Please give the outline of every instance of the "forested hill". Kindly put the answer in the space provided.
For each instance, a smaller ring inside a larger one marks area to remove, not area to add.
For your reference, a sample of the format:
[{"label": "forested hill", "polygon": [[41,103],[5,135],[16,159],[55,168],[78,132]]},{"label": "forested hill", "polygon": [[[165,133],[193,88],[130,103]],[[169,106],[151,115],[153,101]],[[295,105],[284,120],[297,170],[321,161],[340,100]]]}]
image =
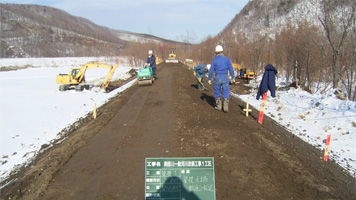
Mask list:
[{"label": "forested hill", "polygon": [[279,74],[287,81],[295,82],[310,92],[324,92],[331,88],[341,90],[337,93],[344,93],[350,100],[356,100],[356,79],[355,75],[356,67],[356,0],[251,0],[217,36],[209,38],[196,47],[196,57],[203,62],[209,62],[213,54],[214,44],[221,43],[224,47],[224,53],[233,61],[259,74],[263,73],[265,65],[272,64],[279,69]]},{"label": "forested hill", "polygon": [[[307,24],[322,29],[322,25],[319,19],[323,14],[323,2],[319,0],[252,0],[243,8],[243,10],[235,16],[222,33],[223,34],[230,34],[230,33],[243,35],[247,38],[251,39],[256,38],[256,35],[261,36],[268,36],[273,39],[278,34],[285,28],[298,28],[298,26]],[[323,1],[331,7],[326,8],[330,11],[330,17],[335,18],[342,17],[345,13],[345,8],[351,9],[353,0],[338,0],[336,1],[330,0]]]},{"label": "forested hill", "polygon": [[118,55],[132,42],[138,42],[142,43],[149,42],[153,42],[157,43],[170,41],[150,35],[134,33],[126,31],[114,30],[96,24],[84,18],[73,16],[62,10],[46,6],[14,4],[0,4],[1,21],[0,28],[0,57],[4,58],[19,57],[55,57],[78,56],[113,56]]}]

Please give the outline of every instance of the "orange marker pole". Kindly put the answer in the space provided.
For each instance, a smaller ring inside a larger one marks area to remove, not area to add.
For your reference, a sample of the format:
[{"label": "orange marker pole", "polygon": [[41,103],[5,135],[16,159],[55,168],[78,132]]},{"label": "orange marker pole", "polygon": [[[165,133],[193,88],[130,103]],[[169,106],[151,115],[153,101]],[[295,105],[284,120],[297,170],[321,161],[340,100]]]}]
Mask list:
[{"label": "orange marker pole", "polygon": [[328,159],[329,146],[330,144],[331,135],[329,135],[331,134],[327,135],[326,148],[325,147],[324,157],[324,161],[327,161]]},{"label": "orange marker pole", "polygon": [[269,91],[266,91],[262,96],[262,103],[260,112],[259,117],[258,123],[259,122],[261,124],[262,124],[264,115],[265,106],[267,98],[267,92]]}]

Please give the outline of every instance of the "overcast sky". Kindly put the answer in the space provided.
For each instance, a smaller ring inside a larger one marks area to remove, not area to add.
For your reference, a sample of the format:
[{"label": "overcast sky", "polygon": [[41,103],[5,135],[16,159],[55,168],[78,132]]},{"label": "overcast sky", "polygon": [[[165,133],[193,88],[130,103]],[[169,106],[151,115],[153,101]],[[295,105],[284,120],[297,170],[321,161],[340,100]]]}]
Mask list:
[{"label": "overcast sky", "polygon": [[61,9],[73,15],[83,17],[88,19],[99,25],[105,26],[109,28],[134,32],[151,34],[156,36],[174,40],[183,40],[189,37],[190,42],[199,42],[209,36],[214,36],[223,30],[234,17],[250,0],[1,0],[2,3],[35,4],[49,6]]}]

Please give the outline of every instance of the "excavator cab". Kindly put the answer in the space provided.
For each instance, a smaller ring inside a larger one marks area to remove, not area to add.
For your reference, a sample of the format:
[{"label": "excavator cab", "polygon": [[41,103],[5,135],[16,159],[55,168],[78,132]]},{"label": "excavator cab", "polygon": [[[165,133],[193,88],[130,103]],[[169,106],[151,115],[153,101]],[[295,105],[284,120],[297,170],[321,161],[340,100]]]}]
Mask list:
[{"label": "excavator cab", "polygon": [[76,76],[80,69],[79,68],[77,69],[78,68],[73,68],[71,72],[72,77],[76,77]]}]

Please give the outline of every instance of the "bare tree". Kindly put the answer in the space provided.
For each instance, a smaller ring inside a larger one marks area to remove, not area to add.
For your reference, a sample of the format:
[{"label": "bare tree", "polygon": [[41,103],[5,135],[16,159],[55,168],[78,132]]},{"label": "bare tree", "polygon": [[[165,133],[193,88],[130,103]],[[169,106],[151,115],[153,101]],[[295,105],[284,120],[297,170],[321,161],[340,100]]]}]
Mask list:
[{"label": "bare tree", "polygon": [[[341,59],[346,52],[344,48],[348,35],[353,34],[352,31],[355,24],[355,12],[356,2],[351,0],[343,1],[324,0],[321,2],[322,12],[322,16],[319,16],[318,18],[322,25],[325,32],[326,37],[330,47],[332,51],[332,58],[331,67],[333,71],[333,88],[337,88],[340,81],[348,91],[350,87],[350,82],[346,80],[343,72],[345,69],[345,65],[342,66]],[[347,74],[351,74],[355,73],[352,67],[348,70],[353,70],[346,73]],[[345,5],[351,5],[349,6],[339,6],[339,3]],[[337,17],[336,14],[341,14],[341,17]],[[350,100],[351,98],[351,94],[348,94]]]}]

